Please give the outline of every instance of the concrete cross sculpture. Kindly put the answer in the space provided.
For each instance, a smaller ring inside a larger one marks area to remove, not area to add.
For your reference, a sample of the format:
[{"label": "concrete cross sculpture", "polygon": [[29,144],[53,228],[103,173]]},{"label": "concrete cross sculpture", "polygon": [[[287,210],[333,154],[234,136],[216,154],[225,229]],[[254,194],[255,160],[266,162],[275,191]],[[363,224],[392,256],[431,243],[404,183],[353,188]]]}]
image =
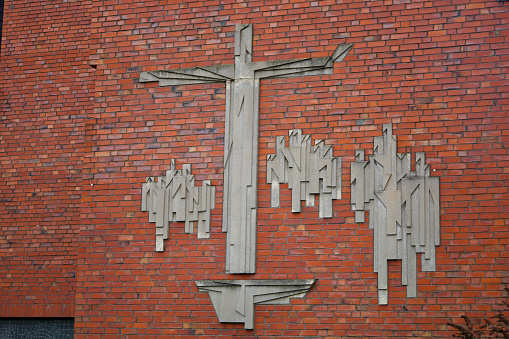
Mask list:
[{"label": "concrete cross sculpture", "polygon": [[[235,64],[145,72],[140,73],[140,82],[159,82],[159,86],[174,86],[224,82],[226,86],[226,94],[223,211],[223,232],[227,232],[226,259],[226,272],[232,274],[244,274],[255,273],[257,213],[258,149],[259,121],[259,85],[260,79],[332,74],[334,63],[342,60],[352,48],[352,44],[339,45],[330,57],[300,59],[266,62],[252,62],[252,25],[240,25],[236,27],[235,44]],[[209,293],[220,322],[243,322],[247,330],[254,327],[254,304],[275,304],[288,303],[291,298],[304,297],[316,280],[229,280],[227,281],[196,281],[197,286],[200,291]],[[319,143],[312,149],[319,154],[323,161],[331,163],[317,168],[316,180],[328,179],[324,189],[317,191],[323,193],[324,202],[337,197],[336,175],[338,174],[338,162],[332,158],[332,150]],[[274,167],[274,178],[284,182],[285,166]],[[282,154],[271,159],[284,165],[287,158]],[[158,226],[161,241],[167,237],[163,226]],[[332,213],[332,203],[326,205],[324,217]],[[148,187],[155,184],[151,181],[145,185],[148,193]],[[303,147],[301,151],[310,151],[311,147]],[[303,175],[302,180],[307,180],[307,176]],[[155,211],[153,216],[159,216]]]},{"label": "concrete cross sculpture", "polygon": [[330,57],[324,57],[264,62],[252,62],[252,25],[238,25],[236,28],[235,41],[235,64],[144,72],[140,73],[140,82],[159,82],[159,86],[174,86],[222,82],[226,83],[226,102],[225,125],[223,212],[223,232],[227,232],[226,261],[226,271],[232,274],[255,273],[257,212],[258,146],[259,124],[259,79],[333,74],[333,63],[342,61],[352,47],[352,43],[339,45]]}]

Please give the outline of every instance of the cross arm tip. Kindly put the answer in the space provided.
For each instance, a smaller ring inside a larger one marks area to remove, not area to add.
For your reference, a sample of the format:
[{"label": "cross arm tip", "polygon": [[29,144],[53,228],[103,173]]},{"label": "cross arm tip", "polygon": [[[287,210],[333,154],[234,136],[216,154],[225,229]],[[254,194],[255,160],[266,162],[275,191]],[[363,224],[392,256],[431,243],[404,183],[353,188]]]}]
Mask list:
[{"label": "cross arm tip", "polygon": [[139,82],[141,83],[150,82],[159,81],[159,78],[154,75],[150,72],[141,72],[139,78]]},{"label": "cross arm tip", "polygon": [[342,61],[353,47],[353,44],[339,44],[336,49],[331,56],[331,60],[334,62],[338,62]]}]

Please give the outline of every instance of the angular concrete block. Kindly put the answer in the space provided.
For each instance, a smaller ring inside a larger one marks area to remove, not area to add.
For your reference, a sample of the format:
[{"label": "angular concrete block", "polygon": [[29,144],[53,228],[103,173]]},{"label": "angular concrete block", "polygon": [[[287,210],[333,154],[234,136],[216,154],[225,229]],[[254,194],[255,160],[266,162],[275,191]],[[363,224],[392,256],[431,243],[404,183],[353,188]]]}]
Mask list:
[{"label": "angular concrete block", "polygon": [[297,213],[301,211],[302,200],[306,202],[306,206],[314,206],[315,195],[319,196],[319,218],[331,218],[333,210],[332,200],[341,199],[342,162],[340,158],[333,156],[333,148],[320,140],[315,141],[315,145],[311,146],[311,136],[303,135],[301,130],[289,130],[289,146],[285,148],[285,139],[278,136],[276,154],[267,156],[267,183],[271,183],[271,207],[279,207],[279,184],[287,183],[292,192],[292,212]]},{"label": "angular concrete block", "polygon": [[290,299],[297,298],[303,298],[317,280],[309,279],[307,280],[237,280],[195,281],[200,292],[208,292],[218,318],[219,322],[230,323],[243,323],[246,329],[254,329],[254,304],[290,304]]},{"label": "angular concrete block", "polygon": [[156,222],[156,251],[164,251],[164,240],[169,238],[169,222],[185,222],[185,233],[194,233],[194,223],[198,223],[198,238],[210,238],[210,215],[211,211],[215,206],[215,187],[210,185],[210,181],[203,181],[202,187],[195,187],[195,179],[191,172],[191,165],[183,165],[183,170],[175,170],[175,161],[171,161],[170,170],[166,171],[166,176],[160,177],[157,183],[153,177],[148,177],[142,188],[142,200],[141,211],[149,211],[149,222]]},{"label": "angular concrete block", "polygon": [[440,212],[439,177],[430,177],[430,166],[425,164],[425,153],[416,153],[415,171],[411,171],[411,155],[396,153],[397,147],[396,137],[392,135],[392,125],[385,124],[382,131],[383,136],[374,138],[374,155],[366,162],[363,151],[356,151],[355,161],[351,165],[351,206],[355,214],[355,222],[364,222],[364,211],[369,211],[370,228],[374,229],[374,271],[378,273],[378,304],[388,304],[388,295],[387,260],[402,259],[402,284],[407,286],[407,297],[417,297],[417,253],[422,253],[422,271],[435,271],[435,247],[440,244]]}]

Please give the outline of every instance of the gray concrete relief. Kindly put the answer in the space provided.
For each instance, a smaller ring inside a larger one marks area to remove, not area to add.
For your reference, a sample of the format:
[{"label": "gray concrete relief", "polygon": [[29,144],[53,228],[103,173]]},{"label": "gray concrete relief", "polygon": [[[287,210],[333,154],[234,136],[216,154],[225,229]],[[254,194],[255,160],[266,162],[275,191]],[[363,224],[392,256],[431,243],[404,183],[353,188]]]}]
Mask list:
[{"label": "gray concrete relief", "polygon": [[303,298],[315,283],[313,279],[306,280],[231,280],[209,281],[195,281],[200,292],[208,292],[218,318],[219,322],[234,323],[243,323],[246,329],[254,329],[254,304],[290,304],[290,299],[297,298]]},{"label": "gray concrete relief", "polygon": [[224,156],[223,223],[223,232],[227,232],[226,259],[226,272],[232,274],[255,273],[256,253],[258,155],[259,117],[259,83],[260,79],[332,74],[334,63],[343,60],[353,46],[352,44],[340,44],[330,57],[326,57],[263,62],[252,62],[252,25],[238,25],[236,29],[235,42],[234,64],[162,71],[141,72],[139,82],[158,81],[160,86],[172,86],[224,82],[226,87],[225,137]]},{"label": "gray concrete relief", "polygon": [[316,194],[319,198],[319,218],[331,218],[333,210],[332,200],[341,199],[341,178],[342,174],[341,159],[333,156],[333,147],[325,144],[323,140],[316,140],[315,145],[311,145],[311,136],[303,135],[301,130],[289,130],[289,146],[285,147],[285,136],[277,137],[276,148],[276,154],[267,155],[267,183],[271,183],[271,207],[279,207],[279,183],[288,183],[288,187],[292,190],[292,212],[297,213],[301,211],[302,200],[306,206],[314,206]]},{"label": "gray concrete relief", "polygon": [[423,253],[421,262],[423,271],[435,271],[435,247],[440,244],[440,214],[439,177],[430,177],[430,166],[425,164],[425,153],[416,153],[415,171],[411,171],[411,155],[397,153],[397,139],[392,134],[392,124],[383,124],[383,136],[374,138],[374,154],[369,160],[365,160],[364,151],[356,151],[355,161],[351,165],[351,206],[355,213],[355,222],[364,222],[365,211],[369,211],[369,227],[374,230],[374,271],[378,273],[378,303],[388,304],[388,283],[387,260],[402,259],[402,284],[407,286],[407,297],[417,297],[417,253]]},{"label": "gray concrete relief", "polygon": [[194,224],[197,222],[198,238],[210,238],[210,229],[211,211],[215,206],[215,187],[210,185],[210,181],[206,180],[202,181],[202,186],[195,186],[195,178],[191,173],[191,164],[183,165],[182,170],[175,170],[175,161],[172,161],[170,168],[166,173],[166,176],[160,176],[157,182],[154,177],[148,177],[142,188],[142,202],[141,211],[149,211],[149,222],[156,222],[156,251],[164,251],[164,240],[169,238],[169,222],[185,222],[185,233],[194,233]]}]

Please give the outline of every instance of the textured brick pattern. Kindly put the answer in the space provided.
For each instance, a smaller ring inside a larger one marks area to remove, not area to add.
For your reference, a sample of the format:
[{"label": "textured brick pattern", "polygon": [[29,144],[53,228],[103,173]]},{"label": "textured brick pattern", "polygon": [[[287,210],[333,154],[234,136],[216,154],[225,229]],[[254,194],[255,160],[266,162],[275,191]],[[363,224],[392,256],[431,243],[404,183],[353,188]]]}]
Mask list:
[{"label": "textured brick pattern", "polygon": [[[499,2],[477,1],[341,1],[239,2],[189,2],[171,5],[158,2],[110,1],[95,6],[92,28],[97,67],[95,116],[87,124],[83,215],[93,224],[80,233],[80,274],[77,288],[76,331],[78,339],[90,334],[133,335],[171,335],[176,338],[203,336],[316,337],[451,337],[446,319],[466,314],[477,319],[489,313],[508,278],[508,178],[509,36],[508,5]],[[338,43],[355,43],[354,48],[331,76],[263,80],[260,89],[260,124],[258,246],[256,274],[241,278],[270,279],[319,279],[305,299],[292,300],[291,305],[256,305],[255,331],[244,330],[241,324],[219,324],[207,294],[198,292],[193,280],[232,279],[225,272],[225,234],[221,232],[221,206],[212,212],[211,239],[184,234],[184,224],[172,226],[165,253],[154,253],[154,229],[140,209],[139,194],[146,175],[162,175],[175,158],[178,166],[191,162],[198,181],[209,180],[222,192],[225,88],[219,84],[168,87],[136,82],[141,71],[233,63],[235,24],[253,23],[253,61],[329,56]],[[389,306],[377,306],[376,274],[372,272],[373,231],[356,223],[349,202],[350,164],[359,148],[371,155],[374,136],[381,136],[383,123],[392,123],[398,139],[398,152],[424,152],[435,176],[441,176],[442,244],[437,249],[437,272],[422,272],[418,265],[417,298],[406,299],[406,288],[401,285],[401,262],[389,261]],[[343,200],[334,201],[333,219],[318,219],[318,207],[303,207],[301,214],[291,214],[291,190],[282,185],[280,208],[270,208],[270,185],[266,183],[266,156],[275,152],[276,136],[286,136],[291,128],[333,144],[334,156],[343,157]]]},{"label": "textured brick pattern", "polygon": [[80,221],[81,175],[84,135],[84,117],[92,105],[93,83],[89,82],[87,11],[85,2],[51,1],[7,1],[5,8],[1,61],[0,108],[0,164],[1,168],[0,191],[0,316],[72,316],[75,294],[77,243]]},{"label": "textured brick pattern", "polygon": [[[92,337],[212,337],[253,336],[265,338],[452,337],[446,322],[465,314],[477,321],[493,314],[493,306],[509,279],[509,171],[509,74],[509,5],[505,2],[477,0],[418,1],[191,1],[179,3],[157,1],[111,0],[90,3],[70,1],[15,1],[7,4],[2,51],[4,59],[1,128],[2,197],[0,245],[0,285],[5,305],[58,304],[73,303],[73,267],[77,265],[75,338]],[[251,279],[319,279],[305,298],[293,300],[290,305],[256,305],[255,331],[244,330],[242,324],[218,324],[209,296],[198,291],[193,280],[232,279],[225,272],[225,234],[221,232],[223,170],[225,91],[223,84],[169,87],[137,83],[141,71],[233,63],[235,25],[253,23],[253,61],[329,56],[338,43],[355,43],[351,52],[330,76],[263,80],[260,87],[259,207],[256,274],[239,277]],[[377,305],[376,275],[373,271],[373,232],[366,224],[356,224],[350,206],[350,165],[358,148],[372,156],[373,137],[380,136],[383,124],[392,122],[400,153],[424,152],[433,175],[440,176],[442,244],[437,247],[436,272],[422,272],[418,265],[417,298],[406,299],[406,288],[401,285],[401,262],[389,261],[389,306]],[[291,214],[291,191],[282,184],[280,208],[270,208],[270,184],[266,183],[267,154],[274,154],[276,137],[287,135],[292,128],[333,145],[334,156],[343,158],[342,199],[333,202],[333,218],[318,220],[318,207],[303,207],[300,214]],[[147,176],[162,176],[175,158],[178,169],[185,163],[192,164],[198,187],[206,179],[217,188],[217,203],[211,217],[211,239],[201,239],[184,232],[184,223],[175,223],[161,253],[154,252],[156,231],[141,208],[141,187]],[[96,69],[94,86],[90,87],[88,57]],[[85,10],[90,18],[90,38],[87,42],[86,20]],[[95,105],[88,104],[89,96],[95,96]],[[73,258],[79,240],[77,263]]]}]

